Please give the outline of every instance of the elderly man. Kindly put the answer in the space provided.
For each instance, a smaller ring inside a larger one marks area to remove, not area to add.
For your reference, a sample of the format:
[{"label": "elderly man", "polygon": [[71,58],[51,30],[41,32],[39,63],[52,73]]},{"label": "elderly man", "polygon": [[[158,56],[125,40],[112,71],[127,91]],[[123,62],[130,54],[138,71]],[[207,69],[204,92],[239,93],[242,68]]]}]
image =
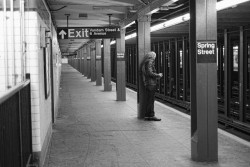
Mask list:
[{"label": "elderly man", "polygon": [[157,79],[161,78],[163,76],[162,73],[156,73],[155,64],[156,53],[154,52],[150,52],[146,54],[146,55],[142,65],[142,75],[146,92],[146,105],[145,120],[152,121],[160,121],[162,120],[156,117],[155,118],[154,106],[154,102],[155,100],[154,95],[155,97],[155,92],[157,89]]}]

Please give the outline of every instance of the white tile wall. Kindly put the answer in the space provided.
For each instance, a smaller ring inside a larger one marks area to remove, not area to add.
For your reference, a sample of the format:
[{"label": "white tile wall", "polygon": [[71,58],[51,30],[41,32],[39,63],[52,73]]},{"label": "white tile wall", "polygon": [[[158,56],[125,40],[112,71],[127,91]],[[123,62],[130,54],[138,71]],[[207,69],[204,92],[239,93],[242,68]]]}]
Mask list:
[{"label": "white tile wall", "polygon": [[32,127],[33,151],[36,152],[41,151],[41,140],[40,133],[41,135],[40,126],[41,126],[40,121],[40,100],[39,79],[39,51],[40,47],[38,46],[39,40],[39,31],[38,26],[39,28],[37,17],[37,13],[35,12],[26,12],[25,17],[25,39],[27,43],[26,66],[26,70],[29,74],[30,72],[31,84],[31,97],[32,123]]},{"label": "white tile wall", "polygon": [[[32,128],[33,130],[38,129],[40,129],[40,122],[34,121],[32,119]],[[33,133],[32,136],[34,136]]]},{"label": "white tile wall", "polygon": [[[26,72],[31,74],[31,98],[32,126],[33,148],[34,153],[35,152],[41,151],[42,146],[50,123],[51,115],[50,108],[51,110],[50,102],[50,98],[45,101],[44,94],[43,67],[43,57],[40,46],[40,27],[45,25],[41,22],[43,22],[37,12],[33,11],[28,11],[30,12],[25,12],[25,39],[27,43],[26,51]],[[8,50],[10,51],[14,44],[15,45],[15,51],[16,61],[15,59],[16,68],[17,80],[21,82],[21,49],[22,45],[20,42],[20,19],[16,19],[15,24],[14,31],[15,29],[14,38],[14,42],[12,36],[8,33],[8,42],[13,44],[8,46]],[[5,89],[5,80],[4,59],[3,55],[4,49],[4,45],[3,40],[0,40],[0,92]],[[58,96],[60,77],[60,65],[54,67],[54,79],[59,83],[55,83],[55,95]],[[14,53],[9,52],[9,69],[12,73],[12,63],[13,57],[10,56]],[[0,11],[0,36],[3,36],[3,31],[1,31],[2,26],[1,23],[3,14]],[[20,17],[17,11],[13,14],[18,18]],[[8,78],[12,79],[11,74]],[[8,23],[8,27],[10,27],[10,23]],[[57,53],[59,52],[59,48],[54,49],[58,49]],[[56,41],[56,37],[55,39],[52,41]],[[61,54],[58,58],[60,59]],[[56,96],[56,101],[58,100]]]},{"label": "white tile wall", "polygon": [[37,152],[41,151],[41,145],[39,144],[33,144],[33,147],[32,145],[33,152]]},{"label": "white tile wall", "polygon": [[[32,99],[31,103],[32,103],[31,110],[32,110],[32,113],[40,113],[40,110],[38,105],[36,105],[35,104],[33,105],[33,100],[37,100],[37,99]],[[34,121],[32,120],[32,121]],[[39,99],[38,99],[39,100]],[[39,104],[39,103],[38,103]]]}]

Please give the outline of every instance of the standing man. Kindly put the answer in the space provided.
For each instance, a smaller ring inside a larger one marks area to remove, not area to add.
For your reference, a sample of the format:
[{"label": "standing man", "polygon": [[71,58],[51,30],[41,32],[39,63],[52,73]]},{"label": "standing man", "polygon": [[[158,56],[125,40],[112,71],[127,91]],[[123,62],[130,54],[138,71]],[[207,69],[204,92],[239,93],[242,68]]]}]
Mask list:
[{"label": "standing man", "polygon": [[142,65],[142,75],[146,92],[146,100],[145,104],[147,105],[146,107],[145,118],[143,119],[150,121],[160,121],[162,120],[156,117],[155,118],[154,106],[154,102],[155,100],[154,95],[155,97],[155,92],[157,89],[157,79],[161,78],[163,76],[162,73],[156,73],[155,64],[156,53],[154,52],[150,52],[145,55],[145,58]]}]

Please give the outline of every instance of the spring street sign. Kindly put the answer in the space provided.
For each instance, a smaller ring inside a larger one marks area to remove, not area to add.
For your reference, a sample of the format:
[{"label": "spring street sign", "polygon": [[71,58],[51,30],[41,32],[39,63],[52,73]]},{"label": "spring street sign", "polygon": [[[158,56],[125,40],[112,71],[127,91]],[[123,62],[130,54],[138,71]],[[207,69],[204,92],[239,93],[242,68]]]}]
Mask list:
[{"label": "spring street sign", "polygon": [[216,63],[216,41],[211,41],[206,40],[202,41],[197,41],[197,63]]},{"label": "spring street sign", "polygon": [[58,27],[57,30],[57,34],[59,39],[94,39],[111,38],[120,38],[120,27]]}]

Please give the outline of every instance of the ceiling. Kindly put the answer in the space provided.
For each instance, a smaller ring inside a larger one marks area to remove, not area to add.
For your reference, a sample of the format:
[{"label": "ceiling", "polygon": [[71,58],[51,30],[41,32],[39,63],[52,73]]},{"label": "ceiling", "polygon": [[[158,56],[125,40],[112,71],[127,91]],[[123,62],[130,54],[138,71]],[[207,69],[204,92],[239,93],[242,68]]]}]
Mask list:
[{"label": "ceiling", "polygon": [[[160,3],[161,9],[156,13],[152,14],[151,19],[151,26],[185,13],[189,13],[189,0],[165,0],[166,3],[162,3],[164,0],[46,0],[52,13],[52,18],[56,27],[68,27],[79,27],[103,27],[111,25],[119,25],[122,23],[128,23],[133,16],[142,11],[146,11],[154,9],[154,7]],[[250,1],[249,1],[237,6],[217,12],[218,18],[218,32],[222,31],[226,28],[234,28],[240,26],[250,26]],[[151,37],[152,41],[169,38],[170,37],[188,35],[189,31],[189,21],[151,33]],[[85,39],[60,39],[59,41],[62,53],[73,53],[85,43],[89,41]],[[134,32],[136,29],[135,24],[125,29],[127,34]],[[131,43],[135,42],[135,39],[125,42],[127,43]]]},{"label": "ceiling", "polygon": [[[47,0],[50,9],[52,14],[52,18],[56,27],[103,27],[111,25],[119,25],[119,22],[134,15],[139,11],[154,3],[163,0]],[[68,53],[72,53],[79,48],[89,40],[82,39],[60,39],[59,41],[62,53],[66,52]],[[173,2],[177,0],[166,0],[167,4],[161,3],[162,6],[175,6],[183,2],[189,0],[180,0],[175,3]],[[136,30],[134,26],[127,29],[127,32]],[[157,22],[156,18],[152,18],[152,22]],[[158,18],[162,17],[162,15],[157,15]],[[168,12],[163,12],[165,16]]]}]

